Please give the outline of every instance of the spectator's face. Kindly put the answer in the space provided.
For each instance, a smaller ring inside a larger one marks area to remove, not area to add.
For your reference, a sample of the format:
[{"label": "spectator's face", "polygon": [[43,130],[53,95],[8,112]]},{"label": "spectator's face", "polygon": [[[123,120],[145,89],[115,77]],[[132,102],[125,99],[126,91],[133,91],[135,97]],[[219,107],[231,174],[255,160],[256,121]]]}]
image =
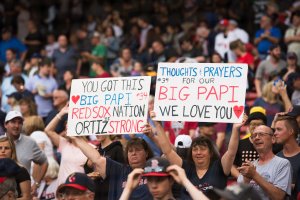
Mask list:
[{"label": "spectator's face", "polygon": [[170,177],[160,177],[151,176],[147,177],[147,184],[148,188],[154,199],[165,199],[165,197],[171,193],[171,190],[173,183],[172,179],[168,178]]},{"label": "spectator's face", "polygon": [[26,103],[24,102],[20,104],[20,112],[21,112],[23,116],[27,114],[28,112],[29,114],[29,105]]},{"label": "spectator's face", "polygon": [[275,141],[275,139],[272,134],[270,128],[264,125],[263,125],[256,127],[254,131],[250,137],[251,141],[252,142],[255,149],[259,152],[267,152],[272,150],[272,145]]},{"label": "spectator's face", "polygon": [[59,46],[63,48],[67,47],[67,40],[66,36],[60,36],[58,39]]},{"label": "spectator's face", "polygon": [[54,35],[48,35],[47,38],[47,43],[49,44],[53,44],[55,42],[55,38]]},{"label": "spectator's face", "polygon": [[152,47],[153,51],[157,54],[159,54],[163,52],[164,48],[162,44],[158,42],[154,42],[152,45]]},{"label": "spectator's face", "polygon": [[257,119],[253,119],[255,120],[251,120],[249,124],[249,132],[252,134],[256,127],[261,126],[259,125],[264,125],[264,124],[263,120]]},{"label": "spectator's face", "polygon": [[99,44],[100,38],[98,37],[92,37],[91,42],[92,45],[95,46]]},{"label": "spectator's face", "polygon": [[291,130],[290,131],[286,125],[284,120],[280,120],[282,121],[277,121],[275,125],[275,131],[274,135],[275,137],[276,143],[283,144],[290,138],[291,135],[293,138],[293,132]]},{"label": "spectator's face", "polygon": [[65,94],[64,95],[62,91],[54,91],[53,94],[53,106],[55,107],[64,106],[67,102],[68,100]]},{"label": "spectator's face", "polygon": [[147,155],[147,154],[143,147],[140,145],[136,146],[132,146],[132,147],[128,149],[128,159],[129,165],[133,168],[135,168],[140,167],[140,168],[144,167],[145,161],[146,163]]},{"label": "spectator's face", "polygon": [[287,58],[287,64],[290,65],[296,65],[297,64],[296,59],[292,58]]},{"label": "spectator's face", "polygon": [[263,16],[260,21],[260,27],[263,29],[268,27],[271,23],[270,18],[266,17],[268,16]]},{"label": "spectator's face", "polygon": [[11,33],[9,32],[6,32],[2,33],[2,39],[5,41],[10,39],[11,37]]},{"label": "spectator's face", "polygon": [[71,187],[67,187],[62,191],[62,195],[60,194],[58,199],[61,200],[93,200],[94,198],[94,194],[90,192],[84,191],[79,190]]},{"label": "spectator's face", "polygon": [[183,41],[181,45],[181,49],[186,51],[190,50],[191,46],[191,43],[187,41]]},{"label": "spectator's face", "polygon": [[3,141],[5,142],[0,142],[0,159],[3,158],[11,158],[12,156],[12,150],[8,141]]},{"label": "spectator's face", "polygon": [[211,126],[203,126],[199,127],[200,132],[201,134],[206,136],[208,137],[212,136],[215,132],[215,128],[212,124]]},{"label": "spectator's face", "polygon": [[298,26],[300,25],[300,16],[295,16],[297,15],[293,16],[292,23],[293,25],[297,27]]},{"label": "spectator's face", "polygon": [[66,71],[64,74],[64,81],[69,81],[73,79],[73,76],[71,72],[70,71]]},{"label": "spectator's face", "polygon": [[125,61],[129,61],[131,58],[131,51],[128,49],[124,49],[122,52],[122,57]]},{"label": "spectator's face", "polygon": [[13,75],[21,73],[21,67],[17,66],[16,65],[14,62],[11,62],[10,67],[10,71],[12,75],[13,73]]},{"label": "spectator's face", "polygon": [[18,118],[13,118],[13,119],[5,123],[5,127],[7,131],[8,134],[14,137],[18,138],[21,132],[23,124],[23,120],[22,119],[17,117]]},{"label": "spectator's face", "polygon": [[280,47],[278,47],[274,49],[271,51],[271,56],[272,56],[277,59],[280,59],[281,54],[281,50]]},{"label": "spectator's face", "polygon": [[298,77],[298,78],[294,80],[293,85],[294,89],[299,91],[300,89],[300,77]]},{"label": "spectator's face", "polygon": [[210,161],[211,155],[209,148],[206,146],[201,145],[197,145],[192,147],[192,158],[196,166],[208,166]]},{"label": "spectator's face", "polygon": [[41,73],[46,76],[50,75],[51,70],[51,66],[49,65],[43,65],[45,66],[41,66],[40,69],[40,73]]},{"label": "spectator's face", "polygon": [[212,54],[212,62],[215,63],[221,63],[222,61],[220,57],[218,55],[214,54],[213,56]]},{"label": "spectator's face", "polygon": [[9,62],[16,58],[15,54],[10,50],[7,50],[6,53],[6,58],[7,62]]}]

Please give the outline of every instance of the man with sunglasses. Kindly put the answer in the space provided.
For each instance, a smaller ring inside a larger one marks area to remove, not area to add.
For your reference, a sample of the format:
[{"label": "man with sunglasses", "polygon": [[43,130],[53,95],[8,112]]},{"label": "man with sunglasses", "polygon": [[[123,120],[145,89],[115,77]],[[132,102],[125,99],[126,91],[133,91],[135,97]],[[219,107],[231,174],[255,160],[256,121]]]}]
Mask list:
[{"label": "man with sunglasses", "polygon": [[263,199],[285,199],[286,196],[291,195],[291,166],[288,160],[279,157],[275,155],[272,150],[272,146],[275,142],[275,139],[273,131],[269,126],[261,125],[256,127],[251,136],[250,135],[250,140],[255,148],[259,155],[259,158],[251,162],[247,160],[243,163],[241,167],[237,168],[239,170],[240,174],[238,178],[238,183],[247,183],[251,185],[256,189]]}]

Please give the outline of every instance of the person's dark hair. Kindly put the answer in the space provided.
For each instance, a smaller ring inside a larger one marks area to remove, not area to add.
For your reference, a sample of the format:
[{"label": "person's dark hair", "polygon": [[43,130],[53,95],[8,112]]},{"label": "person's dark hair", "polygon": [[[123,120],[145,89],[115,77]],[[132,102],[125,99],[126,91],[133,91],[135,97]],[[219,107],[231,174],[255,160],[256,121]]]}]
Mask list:
[{"label": "person's dark hair", "polygon": [[30,117],[32,115],[37,115],[37,106],[35,102],[29,97],[25,97],[23,98],[19,101],[19,105],[24,104],[28,105],[29,109],[29,113]]},{"label": "person's dark hair", "polygon": [[46,66],[51,66],[52,64],[52,63],[51,59],[47,58],[43,58],[45,59],[41,59],[43,60],[41,61],[39,66],[41,67]]},{"label": "person's dark hair", "polygon": [[148,16],[144,15],[140,16],[138,18],[148,24],[150,23],[150,20]]},{"label": "person's dark hair", "polygon": [[300,17],[300,10],[296,10],[292,12],[290,19],[290,23],[292,23],[293,17],[296,16]]},{"label": "person's dark hair", "polygon": [[7,51],[11,51],[15,56],[17,53],[16,49],[12,48],[8,48],[8,49],[5,50]]},{"label": "person's dark hair", "polygon": [[223,59],[221,55],[216,51],[215,51],[211,54],[210,59],[212,63],[212,59],[214,55],[218,56],[222,62],[223,60]]},{"label": "person's dark hair", "polygon": [[299,133],[299,128],[296,118],[291,116],[283,115],[284,116],[279,116],[275,121],[275,123],[279,121],[284,121],[285,124],[288,129],[293,131],[293,134],[296,139]]},{"label": "person's dark hair", "polygon": [[195,138],[194,138],[191,144],[191,146],[189,150],[188,155],[187,161],[191,163],[194,163],[192,156],[192,151],[193,147],[199,146],[203,146],[208,147],[209,151],[211,155],[210,161],[210,165],[216,160],[219,158],[219,154],[216,150],[211,139],[205,136],[200,136]]},{"label": "person's dark hair", "polygon": [[25,83],[25,82],[22,76],[18,75],[15,75],[11,81],[11,84],[20,84],[24,85]]},{"label": "person's dark hair", "polygon": [[231,42],[230,45],[230,50],[240,49],[241,51],[245,52],[246,50],[243,42],[239,39],[236,40]]},{"label": "person's dark hair", "polygon": [[127,144],[124,152],[124,157],[127,164],[129,163],[128,160],[128,152],[130,148],[137,146],[142,146],[146,153],[147,153],[147,157],[146,160],[147,160],[153,157],[154,155],[150,147],[144,139],[139,138],[135,137],[135,138],[130,139]]}]

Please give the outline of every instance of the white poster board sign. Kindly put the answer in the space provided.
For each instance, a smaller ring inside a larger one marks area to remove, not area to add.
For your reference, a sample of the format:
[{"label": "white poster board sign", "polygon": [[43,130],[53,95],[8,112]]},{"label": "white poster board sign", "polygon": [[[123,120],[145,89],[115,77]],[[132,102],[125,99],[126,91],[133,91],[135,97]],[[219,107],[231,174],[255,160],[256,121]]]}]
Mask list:
[{"label": "white poster board sign", "polygon": [[155,95],[154,110],[156,114],[155,120],[164,121],[183,121],[206,122],[240,123],[243,117],[247,80],[247,74],[248,68],[247,64],[217,63],[159,63],[157,74],[156,91]]},{"label": "white poster board sign", "polygon": [[117,134],[138,133],[142,132],[142,128],[147,121],[148,105],[149,94],[151,81],[151,77],[145,76],[141,76],[137,77],[107,78],[81,79],[77,79],[72,81],[71,91],[69,105],[67,136],[72,136],[95,135],[95,134],[108,135]]}]

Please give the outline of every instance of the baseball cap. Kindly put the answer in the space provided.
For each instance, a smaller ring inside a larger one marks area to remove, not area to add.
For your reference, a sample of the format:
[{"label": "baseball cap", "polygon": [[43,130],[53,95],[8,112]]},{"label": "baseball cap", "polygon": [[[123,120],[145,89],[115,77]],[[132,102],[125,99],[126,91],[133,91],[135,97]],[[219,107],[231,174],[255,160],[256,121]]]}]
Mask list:
[{"label": "baseball cap", "polygon": [[297,56],[296,53],[292,52],[288,52],[287,55],[288,60],[289,59],[293,59],[297,60]]},{"label": "baseball cap", "polygon": [[253,120],[259,120],[259,119],[263,121],[265,125],[266,124],[267,124],[266,110],[263,107],[257,106],[250,108],[250,113],[246,122],[246,124],[248,124]]},{"label": "baseball cap", "polygon": [[239,200],[243,199],[252,200],[261,200],[261,198],[257,192],[251,185],[243,184],[234,184],[236,185],[231,185],[227,186],[225,190],[223,190],[215,188],[213,189],[215,193],[219,195],[221,197],[226,199],[227,200]]},{"label": "baseball cap", "polygon": [[229,24],[231,24],[237,26],[238,24],[236,20],[231,19],[230,21],[229,19]]},{"label": "baseball cap", "polygon": [[65,183],[60,185],[57,190],[57,194],[62,192],[63,189],[67,187],[69,187],[77,189],[81,191],[85,191],[90,190],[91,192],[95,192],[95,188],[94,181],[85,174],[83,173],[75,172],[77,173],[72,173],[72,174],[68,176],[65,182]]},{"label": "baseball cap", "polygon": [[191,146],[192,140],[190,136],[188,135],[178,135],[175,140],[174,146],[177,148],[189,148]]},{"label": "baseball cap", "polygon": [[296,117],[300,116],[300,105],[293,105],[293,109],[292,107],[291,111],[288,112],[287,115],[292,117]]},{"label": "baseball cap", "polygon": [[17,117],[22,119],[23,120],[24,119],[22,115],[19,111],[13,110],[15,111],[9,111],[6,116],[5,119],[5,123],[15,118],[17,118]]},{"label": "baseball cap", "polygon": [[169,165],[170,167],[170,164],[168,160],[164,158],[159,157],[155,157],[148,160],[147,161],[144,169],[144,173],[143,176],[156,176],[160,177],[169,176],[169,175],[166,170]]},{"label": "baseball cap", "polygon": [[9,98],[13,98],[17,100],[18,101],[22,99],[23,97],[24,96],[20,93],[18,92],[14,92],[8,95],[5,95]]},{"label": "baseball cap", "polygon": [[224,19],[220,20],[219,24],[220,22],[220,25],[227,26],[229,25],[229,20],[227,19]]},{"label": "baseball cap", "polygon": [[96,31],[93,33],[93,37],[100,37],[100,33]]},{"label": "baseball cap", "polygon": [[17,163],[13,160],[9,158],[3,158],[1,159],[0,160],[0,177],[14,177],[19,173],[21,169]]}]

